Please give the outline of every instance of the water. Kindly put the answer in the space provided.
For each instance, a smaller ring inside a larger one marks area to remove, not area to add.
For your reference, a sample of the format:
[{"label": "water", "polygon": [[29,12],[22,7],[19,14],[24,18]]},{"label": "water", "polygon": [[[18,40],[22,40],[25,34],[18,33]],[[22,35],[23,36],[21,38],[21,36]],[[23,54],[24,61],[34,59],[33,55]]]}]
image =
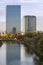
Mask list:
[{"label": "water", "polygon": [[0,65],[6,65],[6,45],[4,43],[0,48]]},{"label": "water", "polygon": [[6,48],[7,54],[7,65],[9,65],[10,62],[15,61],[19,61],[20,59],[20,45],[16,44],[7,44]]},{"label": "water", "polygon": [[[32,56],[29,52],[29,54],[26,53],[25,48],[23,45],[14,44],[12,45],[13,44],[8,44],[7,47],[7,65],[39,65],[39,62],[34,59],[35,58],[35,54],[32,54]],[[40,63],[40,65],[41,65],[41,64]]]},{"label": "water", "polygon": [[[26,55],[25,48],[23,45],[13,44],[6,44],[8,45],[4,44],[0,47],[0,65],[41,65],[38,60],[34,59],[35,55],[36,54],[31,54],[33,55],[29,54],[31,53],[27,54]],[[42,65],[43,65],[43,64],[42,63]]]}]

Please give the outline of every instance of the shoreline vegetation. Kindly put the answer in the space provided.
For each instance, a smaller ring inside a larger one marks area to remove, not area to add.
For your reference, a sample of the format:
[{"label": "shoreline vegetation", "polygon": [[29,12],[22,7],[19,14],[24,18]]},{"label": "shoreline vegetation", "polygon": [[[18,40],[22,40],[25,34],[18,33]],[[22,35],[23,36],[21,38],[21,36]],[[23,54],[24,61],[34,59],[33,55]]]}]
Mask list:
[{"label": "shoreline vegetation", "polygon": [[[7,41],[11,42],[13,41],[14,42],[23,43],[21,44],[26,45],[28,43],[30,48],[31,46],[33,50],[34,49],[43,56],[43,32],[29,32],[23,35],[19,33],[17,34],[7,33],[9,34],[0,34],[0,48],[3,43],[2,44],[2,40],[4,43],[4,41],[9,42]],[[28,49],[27,48],[27,50],[28,50]],[[43,61],[43,58],[42,59]]]}]

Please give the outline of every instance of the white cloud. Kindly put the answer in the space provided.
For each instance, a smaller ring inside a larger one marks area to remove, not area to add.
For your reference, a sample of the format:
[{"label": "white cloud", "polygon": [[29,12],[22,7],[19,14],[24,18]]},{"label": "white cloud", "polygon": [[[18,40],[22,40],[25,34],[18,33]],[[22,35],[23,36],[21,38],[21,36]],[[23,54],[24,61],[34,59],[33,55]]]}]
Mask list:
[{"label": "white cloud", "polygon": [[3,6],[7,5],[11,5],[20,4],[20,1],[18,0],[2,0],[0,1],[1,5],[5,5]]},{"label": "white cloud", "polygon": [[37,31],[43,31],[43,16],[38,16],[37,19],[37,23],[36,21],[37,25]]},{"label": "white cloud", "polygon": [[38,16],[43,16],[43,9],[32,9],[28,11],[27,10],[28,14],[32,14]]},{"label": "white cloud", "polygon": [[4,22],[0,22],[0,32],[2,32],[6,30],[6,23]]},{"label": "white cloud", "polygon": [[18,0],[22,3],[42,3],[43,1],[43,0]]},{"label": "white cloud", "polygon": [[6,18],[6,8],[5,7],[1,7],[0,5],[0,22],[3,21],[1,22],[5,22]]},{"label": "white cloud", "polygon": [[39,16],[43,16],[43,9],[31,9],[27,10],[22,10],[22,14],[21,12],[22,16],[27,15],[32,15]]},{"label": "white cloud", "polygon": [[34,15],[39,16],[43,16],[43,4],[39,3],[40,4],[36,3],[30,4],[32,3],[28,4],[29,3],[25,4],[22,4],[21,8],[22,6],[21,11],[21,15]]}]

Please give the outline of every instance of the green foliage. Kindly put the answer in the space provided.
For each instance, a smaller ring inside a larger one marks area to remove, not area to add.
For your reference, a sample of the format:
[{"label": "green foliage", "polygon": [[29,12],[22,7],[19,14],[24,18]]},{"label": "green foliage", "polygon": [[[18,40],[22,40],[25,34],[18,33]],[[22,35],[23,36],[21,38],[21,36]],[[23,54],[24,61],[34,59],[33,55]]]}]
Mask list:
[{"label": "green foliage", "polygon": [[30,32],[28,33],[25,34],[26,39],[25,37],[26,44],[28,42],[32,47],[34,49],[38,52],[42,54],[43,54],[43,32],[36,32],[38,33],[32,32]]},{"label": "green foliage", "polygon": [[42,37],[39,41],[39,43],[43,45],[43,39]]},{"label": "green foliage", "polygon": [[29,32],[25,34],[26,37],[33,38],[35,34],[34,32]]},{"label": "green foliage", "polygon": [[42,37],[39,41],[38,46],[39,49],[42,54],[43,52],[43,39]]}]

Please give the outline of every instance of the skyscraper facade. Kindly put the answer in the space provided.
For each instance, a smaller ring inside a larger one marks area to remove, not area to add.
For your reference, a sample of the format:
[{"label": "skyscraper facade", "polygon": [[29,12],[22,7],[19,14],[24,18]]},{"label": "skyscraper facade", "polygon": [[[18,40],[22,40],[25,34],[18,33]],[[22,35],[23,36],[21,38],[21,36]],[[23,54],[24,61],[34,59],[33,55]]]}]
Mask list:
[{"label": "skyscraper facade", "polygon": [[21,5],[7,5],[6,10],[6,30],[8,33],[12,33],[12,30],[14,26],[16,28],[16,32],[19,33],[20,33],[20,26],[21,22],[20,24],[21,19],[20,6]]},{"label": "skyscraper facade", "polygon": [[23,19],[21,26],[21,32],[25,33],[28,32],[36,32],[36,16],[31,16],[27,15],[29,16],[24,16]]}]

